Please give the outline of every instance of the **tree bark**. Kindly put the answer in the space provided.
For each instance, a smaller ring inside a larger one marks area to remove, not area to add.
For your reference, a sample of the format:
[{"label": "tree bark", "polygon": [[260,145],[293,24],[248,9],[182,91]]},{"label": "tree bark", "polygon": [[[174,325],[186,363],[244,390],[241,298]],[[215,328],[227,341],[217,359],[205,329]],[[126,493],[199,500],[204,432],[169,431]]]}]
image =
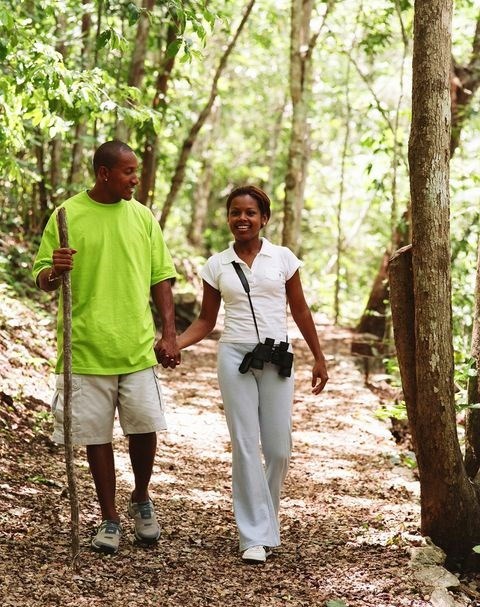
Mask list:
[{"label": "tree bark", "polygon": [[[148,38],[150,30],[150,14],[155,6],[155,0],[143,0],[142,5],[142,11],[139,16],[129,73],[127,81],[128,86],[140,88],[145,71],[145,62]],[[126,142],[129,140],[131,130],[123,121],[119,121],[116,127],[116,138]]]},{"label": "tree bark", "polygon": [[449,165],[450,143],[450,57],[452,0],[417,0],[415,4],[413,66],[412,124],[409,143],[410,182],[412,205],[412,258],[415,307],[415,335],[417,406],[416,429],[417,458],[421,490],[421,532],[429,537],[450,555],[465,555],[480,538],[480,508],[475,491],[465,472],[456,429],[454,402],[450,268],[449,211]]},{"label": "tree bark", "polygon": [[174,173],[172,178],[169,192],[163,206],[160,221],[162,229],[165,225],[169,214],[179,191],[183,183],[187,163],[198,134],[205,123],[211,111],[218,92],[218,82],[226,66],[229,57],[247,21],[256,0],[249,0],[239,25],[231,41],[227,47],[221,59],[214,76],[208,100],[189,132],[183,143]]},{"label": "tree bark", "polygon": [[474,96],[480,85],[480,17],[476,24],[476,28],[469,62],[466,66],[458,64],[452,57],[451,88],[451,93],[452,105],[451,109],[452,121],[452,129],[450,147],[450,156],[452,157],[460,142],[461,131],[468,117],[469,110]]},{"label": "tree bark", "polygon": [[417,438],[416,434],[417,424],[417,396],[416,373],[415,324],[415,312],[413,282],[412,257],[411,244],[398,250],[390,259],[388,265],[388,273],[395,344],[400,371],[403,391],[414,449],[416,452]]},{"label": "tree bark", "polygon": [[[75,129],[74,141],[72,149],[71,160],[68,183],[68,196],[74,195],[76,184],[80,184],[84,178],[81,169],[83,158],[84,145],[83,140],[87,132],[87,120],[82,120],[76,124]],[[81,69],[88,65],[91,52],[90,34],[92,25],[91,16],[88,8],[90,4],[90,0],[83,0],[82,4],[85,8],[82,17],[81,32],[83,43],[81,58]],[[93,61],[96,66],[96,52]]]},{"label": "tree bark", "polygon": [[[142,167],[140,183],[137,189],[136,197],[142,204],[147,205],[153,198],[155,178],[158,141],[158,137],[152,125],[148,125],[142,159]],[[175,57],[165,57],[162,59],[156,83],[156,90],[152,105],[153,109],[157,110],[161,105],[165,106],[169,80],[175,63]],[[168,47],[175,39],[177,35],[177,23],[169,23],[167,31],[165,52]]]},{"label": "tree bark", "polygon": [[[471,354],[473,362],[472,368],[476,374],[470,377],[468,383],[468,404],[473,405],[480,403],[480,395],[478,373],[480,366],[480,239],[477,255],[477,263],[475,293],[475,300],[472,339]],[[465,465],[467,473],[470,478],[475,478],[480,469],[480,408],[471,408],[467,410],[465,422]]]},{"label": "tree bark", "polygon": [[290,79],[290,93],[292,105],[292,121],[285,184],[284,215],[283,222],[282,244],[298,254],[300,249],[301,219],[309,154],[308,102],[311,80],[311,52],[314,47],[314,42],[310,41],[310,23],[313,4],[313,0],[292,0],[291,9]]}]

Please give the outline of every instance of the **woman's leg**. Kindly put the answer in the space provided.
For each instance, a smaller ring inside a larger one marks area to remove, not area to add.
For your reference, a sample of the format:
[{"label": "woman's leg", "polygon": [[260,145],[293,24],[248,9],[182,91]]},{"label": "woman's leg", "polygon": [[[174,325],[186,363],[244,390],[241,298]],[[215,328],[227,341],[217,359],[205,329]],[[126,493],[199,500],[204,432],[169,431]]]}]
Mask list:
[{"label": "woman's leg", "polygon": [[293,376],[286,378],[278,375],[278,367],[271,364],[266,364],[262,372],[258,375],[259,393],[259,414],[261,443],[265,461],[266,475],[275,512],[278,518],[281,491],[289,468],[292,444],[291,433],[292,419],[292,409],[294,386],[294,380]]},{"label": "woman's leg", "polygon": [[259,400],[257,379],[253,373],[240,374],[238,368],[245,353],[252,347],[244,345],[220,343],[218,361],[218,375],[232,446],[232,482],[234,511],[240,538],[240,551],[256,545],[279,546],[279,533],[277,516],[264,468],[260,448]]}]

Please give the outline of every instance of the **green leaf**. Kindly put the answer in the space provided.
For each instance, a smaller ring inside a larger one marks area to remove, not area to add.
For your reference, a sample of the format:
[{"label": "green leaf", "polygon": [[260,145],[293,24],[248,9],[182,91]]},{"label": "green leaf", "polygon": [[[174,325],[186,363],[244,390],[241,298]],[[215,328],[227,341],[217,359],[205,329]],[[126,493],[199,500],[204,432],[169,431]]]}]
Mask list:
[{"label": "green leaf", "polygon": [[4,60],[7,57],[8,53],[8,48],[1,40],[0,43],[0,60]]},{"label": "green leaf", "polygon": [[131,2],[129,2],[126,7],[127,18],[128,20],[129,25],[133,25],[139,20],[141,12],[140,10],[135,3]]},{"label": "green leaf", "polygon": [[181,47],[182,43],[183,42],[181,38],[179,38],[169,44],[167,48],[166,53],[167,58],[171,58],[176,56],[178,53]]},{"label": "green leaf", "polygon": [[472,548],[472,551],[478,554],[480,554],[480,545],[477,545]]},{"label": "green leaf", "polygon": [[348,607],[348,606],[344,601],[340,600],[330,600],[326,602],[325,606],[328,607]]},{"label": "green leaf", "polygon": [[98,49],[105,48],[108,43],[111,39],[112,33],[110,29],[106,30],[104,30],[100,35],[97,40],[97,47]]}]

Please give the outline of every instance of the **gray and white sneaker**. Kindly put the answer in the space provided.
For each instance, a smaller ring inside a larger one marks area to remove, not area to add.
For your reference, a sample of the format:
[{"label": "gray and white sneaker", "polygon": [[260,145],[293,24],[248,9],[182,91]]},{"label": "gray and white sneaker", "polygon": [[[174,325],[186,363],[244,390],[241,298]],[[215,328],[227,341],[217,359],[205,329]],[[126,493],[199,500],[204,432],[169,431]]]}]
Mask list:
[{"label": "gray and white sneaker", "polygon": [[160,538],[160,528],[156,518],[154,506],[151,499],[145,502],[134,502],[130,499],[128,507],[128,514],[134,519],[135,531],[135,536],[137,540],[146,543],[154,543]]},{"label": "gray and white sneaker", "polygon": [[112,520],[104,520],[99,526],[95,535],[91,543],[93,549],[97,551],[109,554],[117,553],[119,547],[119,543],[122,531],[120,523]]}]

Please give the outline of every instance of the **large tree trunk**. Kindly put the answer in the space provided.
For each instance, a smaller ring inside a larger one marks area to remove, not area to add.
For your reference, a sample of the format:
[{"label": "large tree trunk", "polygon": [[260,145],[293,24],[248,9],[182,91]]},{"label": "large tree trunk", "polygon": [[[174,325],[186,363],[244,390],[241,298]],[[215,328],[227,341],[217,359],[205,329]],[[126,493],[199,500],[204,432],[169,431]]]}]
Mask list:
[{"label": "large tree trunk", "polygon": [[164,227],[177,195],[183,183],[187,162],[189,158],[194,144],[201,129],[205,123],[211,111],[218,92],[218,81],[226,66],[228,58],[232,51],[247,21],[251,11],[255,3],[255,0],[250,0],[246,7],[244,14],[238,27],[231,41],[227,47],[221,59],[213,79],[209,97],[206,104],[200,113],[196,121],[192,126],[186,138],[183,143],[177,163],[171,182],[170,188],[163,206],[159,224]]},{"label": "large tree trunk", "polygon": [[421,491],[421,525],[423,534],[428,535],[450,555],[465,554],[480,537],[480,509],[475,490],[465,472],[456,429],[454,401],[450,267],[449,206],[450,96],[450,57],[452,0],[417,0],[415,4],[413,68],[412,123],[409,146],[410,181],[412,205],[412,259],[415,314],[416,401],[417,405],[415,430]]}]

